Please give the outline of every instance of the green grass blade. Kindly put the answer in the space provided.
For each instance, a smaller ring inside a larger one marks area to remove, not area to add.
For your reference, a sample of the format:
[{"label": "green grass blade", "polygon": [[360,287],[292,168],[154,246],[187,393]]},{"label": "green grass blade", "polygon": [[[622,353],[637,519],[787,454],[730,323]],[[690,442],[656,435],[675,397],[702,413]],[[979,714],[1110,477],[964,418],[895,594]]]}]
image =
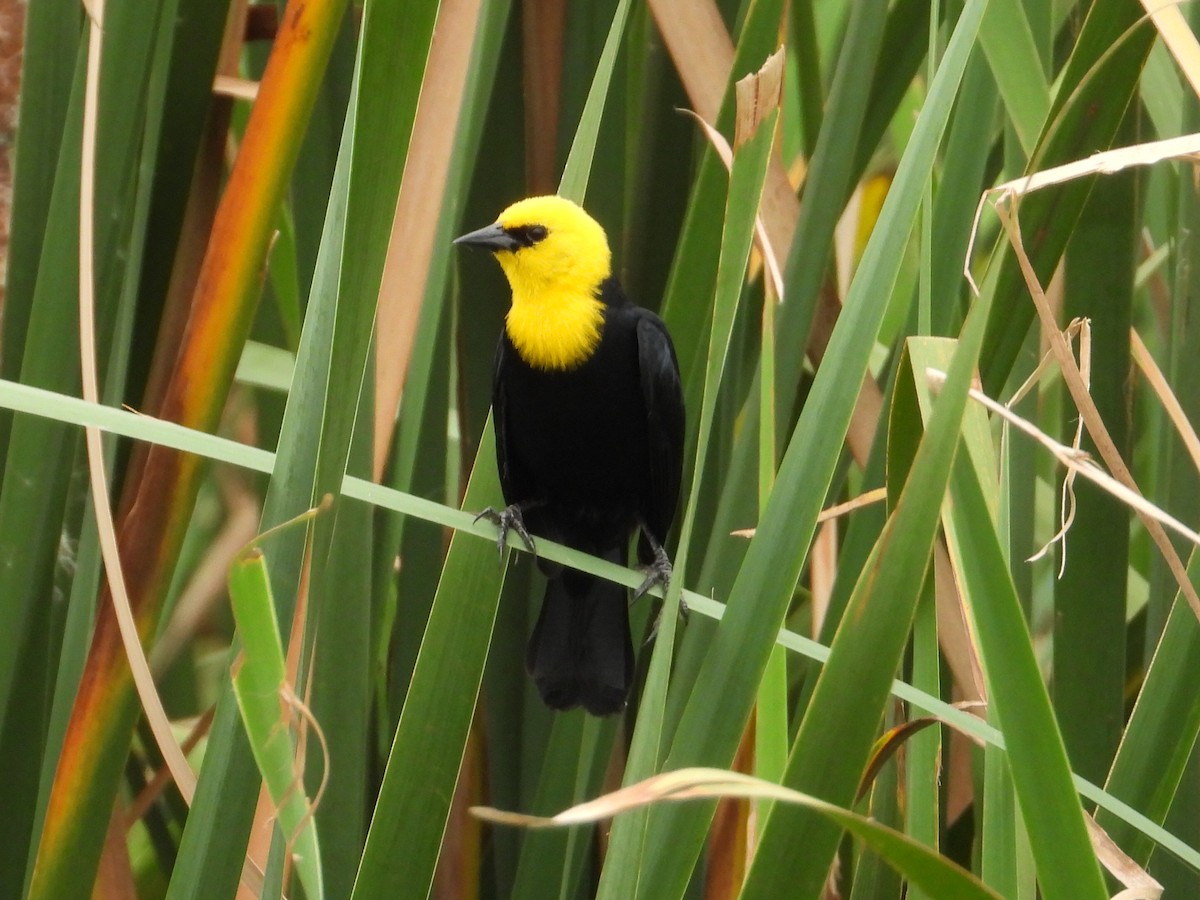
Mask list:
[{"label": "green grass blade", "polygon": [[[170,273],[178,220],[189,198],[192,172],[211,95],[210,87],[227,9],[223,4],[204,3],[201,10],[186,2],[170,5],[160,18],[146,83],[145,123],[135,179],[130,188],[131,225],[127,245],[121,252],[126,258],[109,349],[100,348],[105,363],[102,401],[114,405],[142,390],[147,360],[137,339],[139,316],[146,316],[143,299],[149,294],[160,303],[155,281]],[[0,760],[20,785],[40,788],[33,834],[40,832],[71,707],[85,662],[100,576],[94,516],[89,499],[82,523],[79,559],[69,585],[72,599],[60,633],[54,616],[37,630],[47,665],[59,675],[42,696],[43,702],[52,696],[44,755],[40,762],[29,744],[21,749],[22,762],[14,765],[0,752]],[[110,437],[103,443],[110,484],[121,456]],[[15,792],[10,798],[8,823],[17,825],[21,805]],[[20,765],[41,766],[41,778],[19,776]],[[22,718],[32,728],[39,716],[27,710]],[[21,844],[0,839],[0,846],[12,850]],[[62,639],[63,654],[59,658],[54,644]],[[159,307],[152,305],[149,317],[158,318]],[[69,516],[66,527],[70,533],[77,527]],[[161,242],[172,242],[172,250],[164,253]],[[0,859],[0,872],[10,868]]]},{"label": "green grass blade", "polygon": [[[850,157],[841,148],[855,143],[868,106],[869,86],[861,76],[865,60],[877,59],[887,26],[876,17],[860,13],[851,18],[843,45],[816,152],[808,174],[795,234],[785,264],[785,302],[779,307],[777,333],[789,337],[776,343],[775,409],[790,422],[800,384],[806,339],[816,301],[815,296],[825,272],[837,213],[828,204],[843,205],[860,170],[846,167]],[[757,499],[759,440],[758,403],[749,401],[733,431],[730,459],[720,480],[711,529],[699,536],[704,549],[697,583],[721,596],[727,595],[747,549],[744,541],[729,539],[729,531],[754,522],[761,512]],[[693,683],[711,639],[710,629],[697,628],[684,635],[674,676],[677,684]],[[684,232],[677,266],[681,287],[716,259],[716,244],[707,252],[688,243],[691,233],[709,226],[701,220]],[[751,37],[773,48],[776,31],[755,22],[764,5],[755,3],[739,44],[739,63],[745,46],[752,47]],[[677,723],[687,696],[682,690],[670,695],[669,723]],[[681,316],[667,320],[676,333]],[[698,387],[690,392],[688,401],[693,409]],[[762,387],[750,386],[751,397]],[[681,355],[681,366],[687,374],[685,358]],[[697,317],[704,328],[708,317]],[[832,190],[841,180],[841,191]],[[680,303],[689,300],[680,292]],[[707,213],[714,224],[717,216]],[[697,218],[705,214],[697,207]]]},{"label": "green grass blade", "polygon": [[[891,680],[902,658],[937,533],[940,509],[958,442],[969,385],[987,317],[986,303],[974,309],[950,366],[949,377],[932,412],[896,506],[854,590],[792,748],[784,783],[842,806],[851,803],[870,754]],[[743,891],[743,897],[817,896],[826,878],[840,833],[826,824],[792,809],[776,808],[767,822]],[[797,841],[807,849],[799,864],[786,860],[786,846]],[[925,368],[917,364],[914,350],[913,378],[921,378]],[[901,473],[906,468],[901,460],[896,467]]]},{"label": "green grass blade", "polygon": [[[942,739],[940,727],[926,728],[911,737],[906,746],[905,774],[907,781],[905,790],[906,806],[906,833],[936,850],[940,843],[940,813],[941,805],[940,774],[942,766]],[[932,580],[928,580],[916,611],[913,628],[912,665],[914,686],[933,696],[941,695],[940,659],[936,613],[932,588]]]},{"label": "green grass blade", "polygon": [[[879,59],[887,22],[863,3],[853,7],[827,102],[827,109],[806,180],[804,197],[785,268],[785,301],[779,310],[778,333],[789,338],[778,342],[776,370],[776,402],[781,414],[794,406],[805,356],[807,338],[826,274],[835,225],[861,171],[844,149],[857,141],[867,112],[871,82],[862,76],[864,61]],[[757,409],[747,409],[745,426],[738,432],[717,515],[704,556],[699,584],[715,584],[723,593],[731,586],[739,558],[730,558],[728,532],[753,520],[758,511],[746,486],[758,450],[751,438],[757,431]]]},{"label": "green grass blade", "polygon": [[[699,763],[729,764],[743,729],[759,680],[803,565],[803,553],[792,551],[788,558],[780,559],[777,547],[807,548],[837,459],[855,398],[844,386],[861,382],[884,309],[877,299],[890,293],[953,101],[986,3],[968,3],[952,38],[855,279],[830,344],[782,464],[776,485],[731,593],[728,612],[707,655],[673,741],[667,763],[672,768]],[[646,896],[669,897],[681,892],[700,847],[709,817],[672,811],[652,812],[642,889]],[[719,717],[709,715],[708,704],[713,696],[722,696],[725,713]]]},{"label": "green grass blade", "polygon": [[1045,897],[1107,897],[1104,880],[1090,844],[1064,748],[1035,657],[1028,628],[1011,580],[978,471],[960,459],[955,465],[951,485],[951,496],[944,513],[948,546],[978,642],[988,682],[989,710],[1005,735],[1013,780],[1038,869],[1039,884]]},{"label": "green grass blade", "polygon": [[254,549],[234,561],[229,574],[230,600],[243,647],[241,659],[235,664],[232,675],[233,689],[253,753],[276,810],[279,826],[286,836],[306,896],[315,900],[324,896],[319,847],[311,802],[305,793],[301,775],[296,766],[297,746],[292,727],[298,711],[287,680],[284,656],[265,558],[261,550]]},{"label": "green grass blade", "polygon": [[[315,810],[317,827],[322,835],[322,863],[327,894],[346,897],[351,888],[363,847],[370,799],[371,764],[370,709],[373,683],[370,652],[372,619],[363,608],[371,594],[374,510],[359,501],[340,502],[327,557],[313,561],[309,597],[319,621],[310,623],[317,635],[312,653],[309,702],[313,716],[325,733],[326,759],[312,758],[308,768],[308,790],[315,795],[324,774],[332,773]],[[347,472],[363,476],[371,473],[372,418],[364,414],[356,418]],[[364,378],[363,409],[370,409],[371,382]]]},{"label": "green grass blade", "polygon": [[[578,711],[570,713],[554,715],[550,738],[540,758],[542,774],[531,809],[538,814],[550,815],[559,810],[584,801],[600,792],[606,764],[612,749],[617,723],[616,719],[599,720]],[[589,826],[569,830],[528,831],[524,833],[518,866],[510,896],[535,900],[577,896],[592,834]]]},{"label": "green grass blade", "polygon": [[[274,473],[262,519],[268,528],[314,505],[315,458],[321,444],[306,437],[320,432],[337,309],[339,269],[336,256],[344,228],[350,156],[348,150],[339,157],[340,166],[330,195],[325,237],[313,282],[313,301],[309,303],[277,456],[268,471]],[[225,692],[219,700],[204,767],[170,887],[170,896],[209,896],[231,890],[240,874],[259,776],[241,728],[232,692]],[[303,536],[286,532],[274,542],[272,575],[274,595],[285,598],[285,618],[290,622],[303,550]],[[355,118],[348,117],[342,146],[348,148]]]},{"label": "green grass blade", "polygon": [[[1200,675],[1200,625],[1184,599],[1178,594],[1159,642],[1105,784],[1106,790],[1158,822],[1163,822],[1180,783],[1200,729],[1200,701],[1194,692],[1177,689],[1179,685],[1192,684]],[[1127,853],[1143,865],[1149,860],[1153,844],[1137,829],[1106,810],[1101,810],[1096,820]],[[1194,585],[1200,580],[1200,558],[1194,553],[1187,570]]]},{"label": "green grass blade", "polygon": [[1017,828],[1019,818],[1006,754],[997,748],[989,747],[984,750],[983,802],[980,848],[981,859],[979,869],[985,882],[1003,896],[1014,897],[1018,895]]},{"label": "green grass blade", "polygon": [[[1034,163],[1041,168],[1085,157],[1110,146],[1136,88],[1138,77],[1156,32],[1147,24],[1126,33],[1145,13],[1139,3],[1120,2],[1091,6],[1061,77]],[[1004,242],[999,249],[1001,269],[996,289],[998,296],[981,361],[981,374],[986,392],[996,393],[1003,385],[1033,320],[1033,309],[1026,297],[1026,288],[1015,259]],[[1027,252],[1043,285],[1057,265],[1094,181],[1085,178],[1029,197],[1021,206],[1021,219]]]},{"label": "green grass blade", "polygon": [[630,0],[619,0],[589,91],[576,135],[571,147],[559,186],[559,194],[582,204],[587,193],[588,177],[591,170],[602,116],[610,85],[618,51],[630,8]]},{"label": "green grass blade", "polygon": [[[417,5],[378,0],[365,8],[352,110],[348,114],[312,291],[295,370],[301,376],[294,382],[279,441],[280,451],[262,515],[268,527],[308,509],[324,492],[336,493],[347,467],[374,317],[374,307],[406,151],[438,5],[434,0]],[[233,707],[227,700],[219,705],[213,731],[219,756],[204,770],[198,795],[210,803],[218,793],[226,797],[219,807],[207,807],[185,837],[171,890],[194,896],[218,895],[240,870],[241,861],[230,852],[234,843],[214,835],[245,834],[252,814],[256,775],[232,721]],[[362,633],[354,628],[334,632],[319,648],[336,659],[355,660],[361,668],[337,688],[318,692],[325,702],[344,704],[339,714],[358,709],[361,720],[349,731],[364,735],[369,704],[361,694],[369,683],[369,656],[364,651]],[[301,567],[302,539],[285,534],[280,540],[271,581],[283,621],[290,621]],[[323,573],[337,520],[336,514],[317,521],[314,540],[314,615],[310,617],[306,645],[312,646],[313,623],[320,620],[322,595],[332,588]],[[361,778],[349,777],[345,785],[351,796],[363,790]],[[363,767],[363,747],[349,757],[351,766]],[[348,886],[352,873],[346,868],[340,875]],[[358,621],[366,628],[370,617]]]},{"label": "green grass blade", "polygon": [[[757,131],[734,153],[717,276],[717,287],[704,382],[703,401],[696,430],[698,442],[691,486],[675,560],[676,572],[661,613],[662,617],[624,777],[626,785],[650,776],[659,767],[663,753],[663,727],[668,679],[672,661],[681,577],[687,571],[688,553],[716,408],[753,239],[755,221],[761,201],[779,112],[773,109],[757,127]],[[640,810],[621,819],[614,828],[611,847],[602,876],[600,897],[627,897],[635,895],[642,866],[647,811]]]},{"label": "green grass blade", "polygon": [[[159,27],[163,5],[151,5],[137,12],[114,10],[106,19],[100,78],[102,111],[98,126],[95,207],[106,212],[96,220],[96,345],[106,366],[104,396],[110,400],[123,395],[129,329],[137,292],[146,210],[150,203],[150,149],[156,147],[166,80],[161,43],[170,35]],[[31,620],[29,602],[43,603],[53,590],[70,590],[70,578],[55,573],[62,546],[80,532],[78,513],[69,506],[76,439],[47,424],[27,420],[14,423],[5,468],[6,481],[0,497],[0,532],[16,527],[15,558],[4,566],[3,640],[0,644],[0,717],[9,706],[9,653],[30,636],[47,656],[17,678],[23,692],[40,681],[36,667],[57,672],[65,617],[37,612]],[[31,130],[34,139],[44,129],[63,129],[61,150],[42,160],[28,159],[33,177],[57,160],[50,202],[31,219],[45,225],[33,297],[14,297],[14,326],[22,343],[21,379],[74,394],[79,391],[77,249],[83,67],[81,46],[70,105],[64,111],[49,97],[48,122]],[[110,815],[115,778],[111,765],[107,774],[87,781],[87,789],[74,792],[58,860],[51,851],[38,861],[65,892],[90,883]],[[24,764],[44,769],[57,760],[63,737],[52,695],[75,696],[77,662],[87,651],[72,640],[66,649],[77,656],[62,662],[63,684],[45,683],[35,711],[25,703],[21,722],[0,725],[6,750],[15,736],[10,727],[37,734],[24,749]],[[38,822],[32,837],[35,849],[45,830],[46,791],[28,806],[39,779],[33,775],[13,794],[11,824],[23,832],[16,841],[3,840],[5,851],[22,857],[19,861],[0,856],[0,868],[22,878],[32,821]],[[98,720],[97,739],[87,741],[91,758],[115,761],[128,746],[131,709]],[[76,41],[66,41],[54,66],[72,66]],[[65,28],[77,27],[75,16],[50,6],[44,11],[65,17]],[[80,570],[82,582],[90,582],[94,571]],[[26,624],[36,622],[37,632],[26,633]],[[33,264],[30,259],[16,259],[18,266]]]},{"label": "green grass blade", "polygon": [[[275,455],[237,442],[126,411],[89,404],[76,398],[60,396],[0,379],[0,407],[28,414],[53,417],[76,425],[91,424],[137,440],[147,440],[265,473],[271,472]],[[473,535],[489,546],[494,546],[495,530],[489,525],[473,524],[471,514],[349,476],[343,484],[343,494],[384,508]],[[1200,872],[1200,852],[1171,835],[1133,807],[1078,776],[1073,781],[1081,795],[1145,835],[1195,870]],[[941,718],[965,733],[1001,750],[1006,746],[1002,735],[993,727],[935,697],[931,697],[898,680],[890,686],[893,694],[921,711]],[[642,581],[642,575],[545,540],[539,543],[539,553],[546,558],[634,588]],[[828,658],[828,647],[785,629],[777,634],[777,643],[820,664]],[[727,607],[705,596],[688,590],[683,596],[696,614],[717,620],[726,617]],[[222,745],[214,740],[214,749]]]},{"label": "green grass blade", "polygon": [[[258,788],[257,770],[240,723],[232,691],[224,691],[218,700],[207,752],[168,892],[170,898],[221,896],[236,889],[253,814],[253,800]],[[350,157],[348,152],[353,126],[353,114],[347,119],[339,165],[330,197],[323,257],[319,259],[313,282],[314,301],[310,301],[298,356],[297,373],[289,397],[292,427],[319,429],[328,360],[320,358],[329,352],[336,313],[338,267],[333,249],[342,241]],[[315,443],[281,437],[278,455],[264,455],[247,447],[239,455],[266,467],[259,470],[273,474],[274,492],[268,491],[268,502],[279,510],[264,509],[264,523],[269,514],[274,525],[286,520],[285,506],[299,512],[311,506]],[[293,599],[303,552],[303,537],[285,532],[276,538],[273,554],[273,593]]]},{"label": "green grass blade", "polygon": [[[37,110],[37,116],[25,116],[16,132],[13,153],[20,161],[12,180],[11,232],[8,245],[5,278],[5,317],[0,370],[6,378],[17,378],[21,369],[28,326],[34,305],[34,296],[60,154],[68,124],[68,110],[76,73],[83,10],[71,0],[52,0],[31,4],[26,12],[21,77],[21,100],[26,110]],[[0,458],[5,454],[9,422],[5,422]],[[78,144],[78,125],[71,132]],[[67,155],[77,158],[73,148]]]},{"label": "green grass blade", "polygon": [[958,106],[946,140],[939,186],[934,202],[932,247],[938,248],[931,261],[931,297],[933,305],[933,333],[941,336],[955,334],[966,309],[966,288],[962,272],[978,197],[983,191],[990,150],[995,137],[997,91],[985,59],[977,54],[969,61],[963,80]]},{"label": "green grass blade", "polygon": [[[431,827],[430,823],[445,822],[480,685],[503,580],[503,566],[497,563],[493,545],[457,533],[452,539],[386,769],[353,892],[354,898],[397,897],[425,898],[430,888],[444,827]],[[494,462],[494,437],[489,424],[478,451],[476,465],[464,499],[465,509],[482,509],[499,501],[500,489]]]},{"label": "green grass blade", "polygon": [[[1056,715],[1074,771],[1100,783],[1108,771],[1121,736],[1125,715],[1125,643],[1130,523],[1127,506],[1088,482],[1075,487],[1074,521],[1061,552],[1066,554],[1064,569],[1054,588],[1053,695]],[[1066,250],[1064,319],[1090,318],[1092,363],[1090,394],[1122,458],[1129,459],[1130,343],[1139,224],[1136,175],[1126,171],[1103,179],[1094,187]],[[1068,444],[1075,434],[1078,413],[1067,399],[1061,439]],[[1085,436],[1083,451],[1096,454],[1095,444]],[[1132,139],[1132,128],[1122,127],[1121,134]]]},{"label": "green grass blade", "polygon": [[1032,156],[1050,105],[1049,92],[1031,27],[1021,2],[990,4],[980,35],[980,42],[992,70],[1007,112],[1026,156]]}]

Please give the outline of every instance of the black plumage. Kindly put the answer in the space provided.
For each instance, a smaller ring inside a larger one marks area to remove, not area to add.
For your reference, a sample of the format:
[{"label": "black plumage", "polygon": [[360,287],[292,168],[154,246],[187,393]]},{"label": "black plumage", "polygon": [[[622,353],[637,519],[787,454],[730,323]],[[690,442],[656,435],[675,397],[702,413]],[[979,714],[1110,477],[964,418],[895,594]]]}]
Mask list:
[{"label": "black plumage", "polygon": [[[624,565],[631,536],[640,526],[639,560],[655,563],[655,547],[666,539],[678,501],[684,426],[684,408],[675,351],[663,322],[652,313],[629,302],[616,279],[610,276],[599,288],[604,317],[600,339],[592,355],[574,369],[549,371],[532,367],[521,358],[505,331],[500,338],[495,369],[493,401],[500,479],[506,503],[519,509],[530,532]],[[632,683],[634,664],[625,587],[565,567],[542,564],[549,580],[541,612],[527,648],[526,665],[545,703],[556,710],[581,705],[594,715],[607,715],[623,709]]]},{"label": "black plumage", "polygon": [[[564,198],[544,195],[515,202],[493,224],[461,236],[454,243],[491,250],[512,287],[512,303],[499,344],[494,372],[493,401],[499,475],[507,509],[480,513],[499,525],[501,550],[511,528],[533,549],[529,531],[615,563],[626,564],[630,541],[640,528],[639,559],[651,569],[644,587],[670,578],[670,562],[662,548],[678,502],[684,434],[684,407],[677,362],[669,334],[659,317],[630,303],[611,271],[611,254],[603,228],[580,207]],[[625,708],[635,670],[626,591],[621,585],[539,559],[550,582],[526,652],[526,665],[545,704],[559,710],[581,706],[594,715],[609,715]]]}]

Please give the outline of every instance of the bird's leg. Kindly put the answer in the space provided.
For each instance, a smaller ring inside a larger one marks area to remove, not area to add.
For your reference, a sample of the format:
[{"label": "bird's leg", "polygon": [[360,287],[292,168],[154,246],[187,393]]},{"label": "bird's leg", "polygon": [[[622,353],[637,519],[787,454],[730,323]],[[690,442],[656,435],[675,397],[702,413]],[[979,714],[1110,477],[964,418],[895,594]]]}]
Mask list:
[{"label": "bird's leg", "polygon": [[658,584],[666,589],[673,571],[671,561],[661,546],[653,538],[649,538],[655,557],[650,564],[638,566],[639,570],[645,573],[645,578],[635,591],[632,598],[632,602],[636,602]]},{"label": "bird's leg", "polygon": [[508,545],[508,540],[507,536],[510,529],[516,532],[530,553],[536,553],[534,541],[523,521],[523,510],[528,506],[514,503],[501,510],[488,506],[475,517],[474,522],[484,519],[496,525],[500,531],[497,540],[498,553],[502,561]]},{"label": "bird's leg", "polygon": [[[633,594],[632,602],[636,602],[656,585],[666,588],[673,573],[672,563],[661,545],[644,523],[639,521],[640,530],[650,545],[655,557],[649,565],[639,567],[646,575],[645,579]],[[679,609],[686,624],[689,610],[681,595]]]}]

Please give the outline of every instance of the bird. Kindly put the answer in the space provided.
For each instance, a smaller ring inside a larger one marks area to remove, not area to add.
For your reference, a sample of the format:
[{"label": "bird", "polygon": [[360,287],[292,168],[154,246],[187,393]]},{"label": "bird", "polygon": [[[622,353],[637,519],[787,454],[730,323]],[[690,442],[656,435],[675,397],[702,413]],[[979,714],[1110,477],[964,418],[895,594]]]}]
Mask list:
[{"label": "bird", "polygon": [[[671,562],[663,548],[678,502],[684,446],[685,410],[676,350],[664,323],[655,313],[631,303],[612,269],[610,248],[604,228],[577,204],[557,195],[524,198],[506,208],[493,224],[456,238],[454,244],[491,250],[508,281],[512,300],[499,338],[493,374],[492,403],[499,478],[506,508],[479,513],[499,525],[498,546],[502,559],[510,529],[534,552],[534,534],[624,566],[633,537],[639,532],[638,557],[648,574],[633,598],[671,577]],[[631,690],[635,666],[626,587],[540,558],[537,563],[549,581],[526,651],[524,664],[546,706],[561,711],[580,707],[598,718],[623,711]]]}]

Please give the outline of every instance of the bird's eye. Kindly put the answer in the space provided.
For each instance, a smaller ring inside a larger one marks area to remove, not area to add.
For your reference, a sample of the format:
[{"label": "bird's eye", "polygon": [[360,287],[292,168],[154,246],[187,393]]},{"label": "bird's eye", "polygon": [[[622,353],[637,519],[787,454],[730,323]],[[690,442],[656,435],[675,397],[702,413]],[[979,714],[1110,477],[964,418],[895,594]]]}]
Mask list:
[{"label": "bird's eye", "polygon": [[504,229],[515,243],[514,250],[520,247],[526,248],[531,247],[548,237],[548,229],[542,225],[533,224],[527,225],[510,226]]}]

